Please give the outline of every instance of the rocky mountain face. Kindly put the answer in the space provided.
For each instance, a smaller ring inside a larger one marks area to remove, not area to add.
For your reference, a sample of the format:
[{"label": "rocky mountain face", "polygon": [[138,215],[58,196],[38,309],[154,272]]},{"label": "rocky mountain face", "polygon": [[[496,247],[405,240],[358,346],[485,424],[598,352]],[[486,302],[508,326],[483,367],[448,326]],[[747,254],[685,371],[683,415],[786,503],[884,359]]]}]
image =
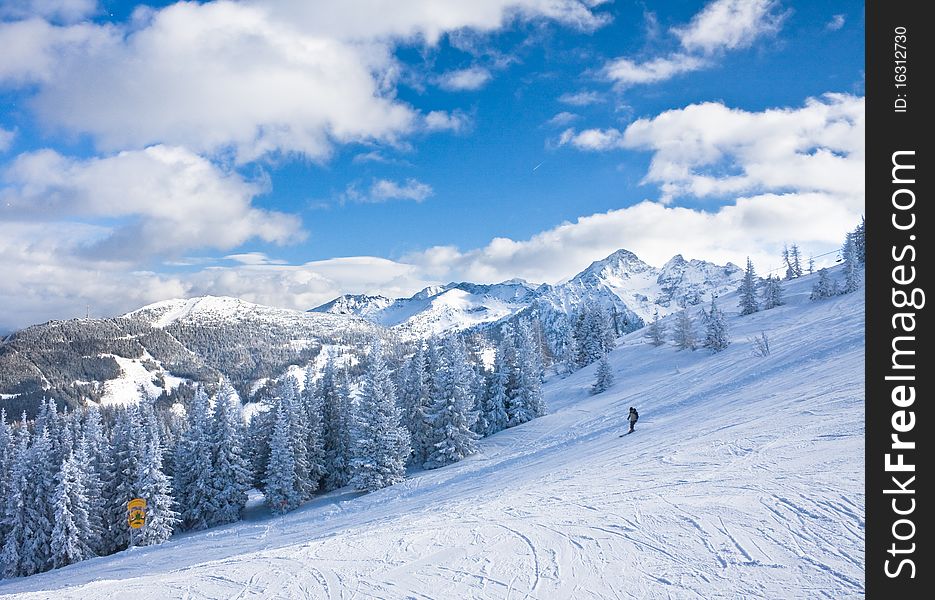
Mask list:
[{"label": "rocky mountain face", "polygon": [[186,391],[187,384],[228,378],[245,398],[250,398],[265,380],[283,375],[291,366],[309,364],[327,347],[337,354],[360,354],[374,337],[409,341],[455,331],[494,333],[500,324],[529,316],[538,316],[547,342],[554,348],[560,348],[569,316],[584,305],[604,307],[621,333],[639,328],[657,311],[663,316],[737,288],[743,272],[733,264],[723,266],[676,256],[659,269],[649,265],[627,250],[619,250],[568,280],[557,285],[535,285],[518,279],[495,284],[458,283],[429,287],[408,298],[392,299],[375,295],[346,295],[306,312],[263,306],[228,297],[205,297],[159,302],[112,319],[80,319],[43,323],[12,334],[0,342],[0,404],[11,416],[25,409],[31,413],[43,397],[53,397],[71,406],[85,401],[124,402],[138,398],[141,390],[151,397],[171,398]]}]

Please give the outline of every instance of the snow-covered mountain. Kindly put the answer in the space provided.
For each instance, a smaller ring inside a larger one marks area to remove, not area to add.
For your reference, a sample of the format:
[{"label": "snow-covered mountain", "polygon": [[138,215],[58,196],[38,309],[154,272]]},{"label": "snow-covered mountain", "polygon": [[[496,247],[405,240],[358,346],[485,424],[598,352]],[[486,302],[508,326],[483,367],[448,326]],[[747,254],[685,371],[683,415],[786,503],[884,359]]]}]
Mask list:
[{"label": "snow-covered mountain", "polygon": [[[733,344],[718,354],[647,345],[640,330],[623,337],[608,357],[616,382],[606,393],[590,395],[597,365],[546,382],[543,389],[550,414],[479,441],[480,453],[448,467],[412,473],[404,482],[367,495],[344,488],[323,495],[284,517],[271,517],[255,494],[242,522],[175,537],[163,545],[137,548],[33,576],[0,581],[0,595],[22,600],[196,597],[201,598],[475,598],[859,598],[865,595],[864,384],[864,300],[860,292],[818,301],[807,300],[815,275],[783,283],[786,305],[740,318],[735,293],[725,294],[720,304],[727,314]],[[641,415],[634,434],[622,437],[628,406],[637,406]],[[766,356],[753,356],[752,338],[767,333],[772,351]]]},{"label": "snow-covered mountain", "polygon": [[367,346],[374,337],[387,335],[386,329],[353,315],[321,314],[258,305],[234,298],[208,296],[159,302],[112,319],[79,319],[49,322],[19,331],[0,342],[0,391],[8,414],[17,414],[24,409],[31,413],[42,398],[49,395],[74,406],[86,400],[120,403],[134,400],[142,387],[150,397],[173,393],[184,382],[212,382],[226,376],[246,399],[268,378],[277,377],[292,365],[311,363],[326,347],[342,353],[355,353]]},{"label": "snow-covered mountain", "polygon": [[628,250],[619,250],[602,260],[597,261],[569,280],[556,285],[534,285],[516,279],[496,284],[451,283],[445,286],[427,288],[411,297],[393,300],[380,296],[346,295],[310,310],[314,312],[356,315],[398,331],[403,337],[416,338],[498,322],[531,308],[542,314],[554,313],[569,314],[585,303],[610,308],[633,328],[650,319],[656,310],[665,315],[709,300],[712,294],[721,294],[735,289],[743,275],[742,269],[730,263],[723,266],[700,260],[686,260],[680,255],[675,256],[661,268],[650,266]]},{"label": "snow-covered mountain", "polygon": [[537,296],[539,288],[521,280],[516,279],[496,284],[451,283],[445,286],[434,286],[426,288],[410,297],[392,301],[380,296],[362,296],[344,295],[309,312],[357,315],[382,326],[396,329],[403,336],[409,338],[421,338],[456,330],[463,330],[484,323],[494,322],[513,315],[527,307]]}]

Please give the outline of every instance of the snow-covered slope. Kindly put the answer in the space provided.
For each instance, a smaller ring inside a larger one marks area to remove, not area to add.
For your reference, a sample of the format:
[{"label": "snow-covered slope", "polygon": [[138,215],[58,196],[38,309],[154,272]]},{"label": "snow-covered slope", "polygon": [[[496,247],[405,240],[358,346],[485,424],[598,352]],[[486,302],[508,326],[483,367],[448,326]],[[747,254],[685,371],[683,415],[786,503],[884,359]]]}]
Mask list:
[{"label": "snow-covered slope", "polygon": [[[340,489],[282,517],[272,518],[255,505],[245,522],[176,538],[163,546],[131,550],[24,579],[0,582],[0,593],[23,598],[139,599],[192,598],[769,598],[860,597],[864,594],[863,383],[864,306],[861,292],[814,303],[807,300],[811,276],[787,285],[787,306],[737,318],[735,294],[719,297],[720,307],[729,311],[733,344],[720,354],[646,345],[639,331],[624,337],[610,358],[617,379],[613,389],[590,397],[594,366],[544,386],[552,414],[481,441],[479,454],[450,467],[413,474],[406,482],[366,496]],[[767,333],[773,352],[763,359],[752,356],[750,337]],[[642,414],[634,434],[621,437],[627,408],[637,406]]]}]

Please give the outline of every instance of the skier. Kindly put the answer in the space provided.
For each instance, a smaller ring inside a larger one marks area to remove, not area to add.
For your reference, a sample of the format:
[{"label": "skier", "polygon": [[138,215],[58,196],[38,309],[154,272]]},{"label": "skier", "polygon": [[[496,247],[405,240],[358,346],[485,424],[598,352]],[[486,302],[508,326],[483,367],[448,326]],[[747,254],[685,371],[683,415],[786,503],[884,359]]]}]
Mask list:
[{"label": "skier", "polygon": [[637,410],[633,407],[629,407],[629,413],[627,418],[629,422],[629,429],[628,433],[632,433],[634,431],[634,427],[639,417]]}]

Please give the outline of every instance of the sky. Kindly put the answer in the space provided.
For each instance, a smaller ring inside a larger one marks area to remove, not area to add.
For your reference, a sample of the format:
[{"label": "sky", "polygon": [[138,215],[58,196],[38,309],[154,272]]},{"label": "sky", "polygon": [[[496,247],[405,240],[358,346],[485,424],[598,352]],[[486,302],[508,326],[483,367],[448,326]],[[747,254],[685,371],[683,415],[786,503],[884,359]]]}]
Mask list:
[{"label": "sky", "polygon": [[0,332],[59,318],[113,316],[155,301],[211,294],[296,309],[309,309],[346,292],[407,296],[426,286],[454,281],[496,282],[516,277],[556,284],[621,247],[658,266],[674,255],[743,265],[749,255],[761,274],[779,267],[782,245],[794,243],[815,257],[837,249],[864,211],[864,19],[862,2],[763,0],[666,1],[538,0],[254,0],[136,4],[113,0],[0,0]]}]

